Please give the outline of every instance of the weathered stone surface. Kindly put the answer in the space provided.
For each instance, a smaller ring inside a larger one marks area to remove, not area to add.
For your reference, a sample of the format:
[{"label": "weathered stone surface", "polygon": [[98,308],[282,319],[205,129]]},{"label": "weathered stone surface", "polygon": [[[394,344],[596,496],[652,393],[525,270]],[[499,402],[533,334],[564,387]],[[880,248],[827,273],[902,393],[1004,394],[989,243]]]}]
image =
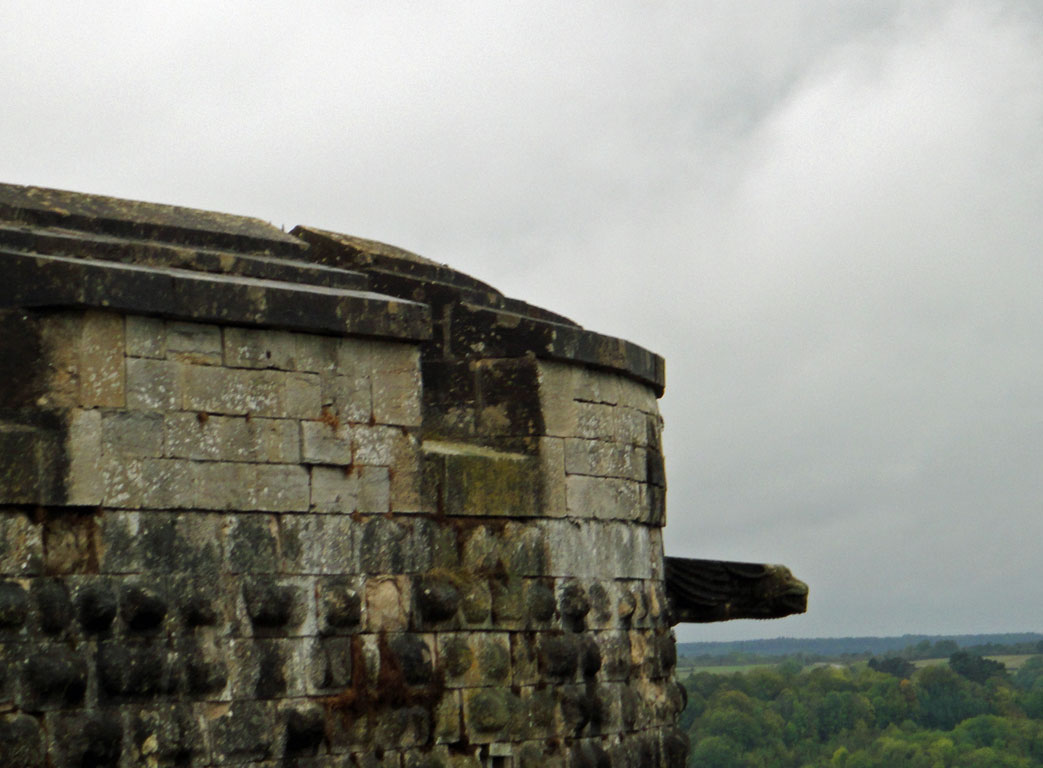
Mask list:
[{"label": "weathered stone surface", "polygon": [[22,687],[21,709],[28,711],[38,711],[68,708],[80,705],[83,701],[87,685],[88,675],[87,663],[83,655],[62,646],[48,644],[33,649],[23,664],[21,673]]},{"label": "weathered stone surface", "polygon": [[388,246],[304,228],[298,239],[240,219],[59,193],[12,191],[0,184],[0,249],[6,277],[1,293],[0,358],[12,375],[0,384],[0,483],[15,509],[0,510],[0,697],[16,708],[0,718],[0,753],[33,766],[135,765],[432,768],[622,766],[678,763],[685,749],[667,732],[683,703],[672,677],[677,655],[666,624],[661,537],[665,492],[656,396],[662,389],[662,361],[638,347],[583,330],[568,319],[503,296],[482,282]]},{"label": "weathered stone surface", "polygon": [[89,633],[100,633],[108,630],[116,617],[118,605],[116,594],[110,585],[104,580],[94,580],[81,588],[76,598],[79,620],[84,630]]},{"label": "weathered stone surface", "polygon": [[14,768],[42,768],[45,764],[44,739],[39,721],[35,718],[22,714],[0,716],[0,745],[4,745],[0,764]]}]

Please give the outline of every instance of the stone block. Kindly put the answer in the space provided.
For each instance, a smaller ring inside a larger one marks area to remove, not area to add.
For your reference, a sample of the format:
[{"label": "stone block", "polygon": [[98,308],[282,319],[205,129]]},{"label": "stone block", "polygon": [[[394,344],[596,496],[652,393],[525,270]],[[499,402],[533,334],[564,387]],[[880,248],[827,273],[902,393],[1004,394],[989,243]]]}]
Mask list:
[{"label": "stone block", "polygon": [[232,700],[252,699],[257,700],[274,699],[305,695],[305,677],[302,673],[303,668],[298,657],[298,649],[303,647],[297,640],[281,638],[254,639],[246,640],[232,640],[232,657],[234,661],[231,679]]},{"label": "stone block", "polygon": [[445,686],[452,688],[469,688],[494,685],[510,685],[512,680],[512,661],[510,637],[506,632],[443,632],[438,635],[438,655],[440,668],[445,672]]},{"label": "stone block", "polygon": [[374,421],[379,424],[394,425],[410,427],[419,427],[421,422],[420,381],[419,368],[408,370],[391,370],[387,371],[375,370],[371,380],[372,412]]},{"label": "stone block", "polygon": [[159,457],[164,455],[164,440],[163,415],[158,413],[147,413],[132,411],[118,411],[104,414],[101,420],[102,448],[109,455],[139,458],[146,457]]},{"label": "stone block", "polygon": [[641,481],[645,479],[644,453],[642,449],[620,443],[576,438],[565,440],[565,465],[567,473],[603,477],[615,477]]},{"label": "stone block", "polygon": [[168,704],[139,708],[130,715],[127,732],[129,744],[125,743],[125,753],[133,765],[170,765],[201,766],[210,762],[203,721],[190,704]]},{"label": "stone block", "polygon": [[282,408],[280,413],[273,415],[279,415],[295,419],[311,419],[319,417],[322,412],[322,392],[320,378],[317,374],[288,372],[280,374]]},{"label": "stone block", "polygon": [[459,691],[446,691],[437,704],[434,711],[433,737],[436,744],[453,744],[459,741],[461,736],[462,698]]},{"label": "stone block", "polygon": [[69,413],[68,441],[66,450],[69,461],[67,495],[67,504],[81,506],[101,505],[105,495],[104,476],[102,471],[103,437],[102,416],[100,410],[89,410],[75,409]]},{"label": "stone block", "polygon": [[54,768],[80,768],[84,766],[118,766],[124,743],[122,719],[118,712],[110,710],[93,711],[73,710],[48,713],[44,719],[47,739],[48,765]]},{"label": "stone block", "polygon": [[566,479],[564,457],[564,443],[563,439],[546,437],[539,440],[540,508],[545,517],[564,517],[567,513]]},{"label": "stone block", "polygon": [[535,360],[527,358],[500,360],[481,360],[475,367],[478,394],[477,427],[479,434],[491,436],[529,436],[543,433],[544,427],[538,385],[538,372]]},{"label": "stone block", "polygon": [[23,577],[38,574],[42,568],[44,556],[42,537],[42,526],[34,525],[26,515],[20,511],[0,511],[0,576],[9,577]]},{"label": "stone block", "polygon": [[175,361],[138,358],[129,358],[126,362],[127,392],[126,396],[127,407],[134,410],[151,411],[175,411],[182,407],[184,365]]},{"label": "stone block", "polygon": [[266,759],[272,755],[276,730],[276,709],[270,701],[236,701],[230,706],[213,707],[207,717],[215,763],[222,765],[237,765]]},{"label": "stone block", "polygon": [[303,512],[308,510],[310,501],[310,477],[307,467],[289,464],[250,464],[245,466],[248,483],[245,487],[245,496],[242,500],[243,508],[248,510],[286,512]]},{"label": "stone block", "polygon": [[125,320],[125,330],[126,352],[127,357],[162,359],[166,357],[167,348],[166,341],[166,322],[162,319],[136,315],[126,315]]},{"label": "stone block", "polygon": [[353,685],[353,639],[349,636],[326,636],[310,640],[306,645],[306,652],[308,656],[308,675],[309,695],[338,693]]},{"label": "stone block", "polygon": [[282,705],[280,711],[284,728],[284,739],[282,752],[286,760],[305,759],[318,755],[325,737],[325,720],[323,710],[311,702],[295,702]]},{"label": "stone block", "polygon": [[45,768],[44,734],[39,719],[23,714],[0,715],[0,744],[4,745],[3,764],[17,768]]},{"label": "stone block", "polygon": [[310,515],[285,515],[280,522],[281,534],[282,567],[285,572],[305,574],[337,574],[354,573],[358,571],[359,524],[348,514]]},{"label": "stone block", "polygon": [[47,509],[42,531],[43,535],[44,571],[49,574],[58,575],[89,572],[97,568],[99,550],[97,538],[97,518],[95,514],[79,509],[64,509]]},{"label": "stone block", "polygon": [[321,406],[329,409],[341,422],[355,424],[370,424],[372,415],[372,398],[370,377],[363,371],[345,373],[330,373],[322,375],[320,382],[320,390]]},{"label": "stone block", "polygon": [[83,314],[80,332],[79,369],[80,404],[86,407],[123,407],[126,400],[124,356],[125,350],[124,322],[122,316],[114,313],[95,311],[88,311]]},{"label": "stone block", "polygon": [[238,369],[199,365],[186,365],[183,374],[183,406],[185,410],[232,415],[247,415],[278,417],[284,415],[282,377],[288,375],[281,372]]},{"label": "stone block", "polygon": [[[391,471],[389,467],[357,466],[353,470],[358,482],[357,508],[360,513],[367,514],[376,514],[387,513],[391,511]],[[413,511],[401,509],[396,511]],[[403,492],[399,491],[400,497]]]},{"label": "stone block", "polygon": [[642,497],[640,485],[633,481],[620,478],[608,478],[585,475],[569,475],[566,480],[567,507],[569,516],[577,518],[590,517],[615,520],[633,520],[639,517],[642,511],[641,504]]},{"label": "stone block", "polygon": [[100,697],[103,701],[116,703],[130,699],[145,699],[158,697],[173,692],[165,642],[159,641],[131,645],[123,641],[106,641],[99,644],[97,658],[97,677]]},{"label": "stone block", "polygon": [[342,343],[353,341],[358,344],[363,343],[356,340],[342,339],[338,337],[299,333],[292,334],[294,342],[294,356],[296,363],[296,370],[309,372],[328,373],[335,371],[338,365],[338,348]]},{"label": "stone block", "polygon": [[304,632],[310,627],[304,625],[305,619],[310,624],[314,613],[311,609],[311,596],[301,583],[262,577],[247,577],[242,585],[243,603],[255,636],[264,637],[294,635]]},{"label": "stone block", "polygon": [[361,579],[337,575],[316,580],[318,623],[320,632],[325,635],[347,634],[355,631],[363,622],[363,583]]},{"label": "stone block", "polygon": [[375,633],[405,631],[408,627],[408,618],[410,602],[410,591],[408,581],[402,577],[377,577],[367,579],[365,586],[367,631]]},{"label": "stone block", "polygon": [[307,463],[348,466],[353,463],[352,445],[353,431],[347,424],[340,424],[333,421],[305,421],[300,424],[301,434],[301,448],[302,460]]},{"label": "stone block", "polygon": [[504,740],[509,737],[513,727],[520,719],[523,709],[521,698],[506,687],[486,687],[463,691],[464,722],[471,744],[485,744]]},{"label": "stone block", "polygon": [[530,517],[539,514],[538,496],[532,492],[538,486],[539,468],[536,458],[520,454],[508,454],[500,452],[481,453],[477,452],[446,455],[445,500],[446,513],[452,515],[471,515],[495,517]]},{"label": "stone block", "polygon": [[278,532],[280,527],[274,516],[257,514],[253,515],[238,514],[230,516],[227,536],[228,564],[230,573],[245,573],[249,574],[268,573],[275,573],[280,570]]},{"label": "stone block", "polygon": [[75,651],[62,645],[44,643],[32,646],[21,665],[20,675],[21,683],[21,695],[18,700],[18,707],[25,711],[37,712],[78,707],[83,704],[88,681],[88,664],[84,653]]},{"label": "stone block", "polygon": [[166,323],[167,351],[169,358],[200,365],[220,365],[222,361],[222,332],[219,326],[206,324],[171,321]]},{"label": "stone block", "polygon": [[119,602],[119,611],[127,631],[137,634],[154,633],[162,628],[170,607],[170,599],[163,585],[156,581],[144,583],[136,580],[132,582],[125,582],[120,589]]},{"label": "stone block", "polygon": [[350,514],[358,509],[358,477],[354,470],[346,466],[312,466],[310,470],[310,508],[313,512],[326,513],[341,513]]},{"label": "stone block", "polygon": [[296,334],[284,331],[260,329],[250,329],[232,326],[223,328],[223,342],[224,364],[229,367],[264,369],[271,368],[291,371],[296,369]]},{"label": "stone block", "polygon": [[64,579],[48,579],[38,578],[33,580],[30,589],[35,605],[41,631],[48,635],[62,635],[70,626],[74,613],[67,586]]}]

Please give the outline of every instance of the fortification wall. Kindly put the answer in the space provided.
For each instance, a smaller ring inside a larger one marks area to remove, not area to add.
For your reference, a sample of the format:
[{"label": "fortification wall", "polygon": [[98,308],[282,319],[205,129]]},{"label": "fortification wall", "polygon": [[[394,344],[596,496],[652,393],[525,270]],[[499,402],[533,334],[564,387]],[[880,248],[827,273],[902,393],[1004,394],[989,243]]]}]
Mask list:
[{"label": "fortification wall", "polygon": [[0,184],[0,261],[7,275],[0,297],[0,590],[0,766],[339,766],[501,768],[684,765],[687,747],[675,726],[684,695],[672,676],[675,655],[663,589],[664,480],[656,399],[662,390],[662,360],[633,345],[587,332],[566,319],[503,297],[477,281],[397,249],[307,228],[285,235],[252,220]]}]

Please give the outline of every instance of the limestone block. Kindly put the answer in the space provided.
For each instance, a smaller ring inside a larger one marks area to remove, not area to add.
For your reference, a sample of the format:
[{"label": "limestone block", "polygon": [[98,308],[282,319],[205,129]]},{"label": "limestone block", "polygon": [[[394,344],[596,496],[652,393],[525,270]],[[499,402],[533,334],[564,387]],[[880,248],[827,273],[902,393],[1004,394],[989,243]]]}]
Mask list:
[{"label": "limestone block", "polygon": [[117,765],[125,738],[129,742],[129,736],[124,736],[122,718],[118,710],[107,709],[98,711],[76,710],[49,712],[44,716],[44,730],[47,735],[47,747],[48,761],[58,768],[71,768],[84,765]]},{"label": "limestone block", "polygon": [[249,329],[232,326],[223,328],[223,345],[224,365],[231,367],[266,369],[296,370],[296,337],[300,335],[282,331],[263,329]]},{"label": "limestone block", "polygon": [[346,466],[311,466],[310,471],[310,509],[315,512],[326,513],[352,513],[358,509],[359,485],[358,476],[354,470]]},{"label": "limestone block", "polygon": [[182,404],[182,383],[184,368],[183,364],[173,361],[138,358],[130,358],[126,360],[127,390],[127,407],[134,410],[155,411],[174,411],[180,409]]},{"label": "limestone block", "polygon": [[539,457],[541,481],[540,487],[541,493],[541,508],[545,516],[552,517],[564,517],[567,513],[567,500],[564,452],[564,440],[557,438],[540,438],[539,443]]},{"label": "limestone block", "polygon": [[[189,467],[191,494],[191,503],[181,505],[205,509],[228,510],[242,509],[246,506],[243,502],[244,491],[249,489],[256,476],[251,465],[228,462],[186,462]],[[257,509],[253,504],[250,508]]]},{"label": "limestone block", "polygon": [[232,700],[243,699],[263,700],[306,695],[304,668],[299,652],[304,648],[297,640],[282,638],[252,638],[244,640],[231,640],[233,665],[231,679]]},{"label": "limestone block", "polygon": [[275,517],[271,515],[255,514],[251,515],[235,514],[228,516],[226,531],[227,560],[229,572],[250,574],[267,573],[271,574],[280,571],[279,552],[279,527]]},{"label": "limestone block", "polygon": [[408,611],[410,603],[410,590],[408,580],[403,577],[376,577],[367,579],[365,586],[367,631],[376,633],[405,631],[408,627]]},{"label": "limestone block", "polygon": [[308,510],[310,502],[310,477],[307,467],[291,464],[248,464],[243,466],[246,471],[247,484],[240,489],[240,496],[244,503],[242,508],[256,510],[286,512],[302,512]]},{"label": "limestone block", "polygon": [[376,466],[387,466],[392,465],[397,447],[400,452],[408,454],[410,446],[401,446],[395,445],[406,439],[401,430],[392,427],[379,425],[375,426],[360,425],[353,428],[351,432],[354,449],[354,463],[361,465]]},{"label": "limestone block", "polygon": [[632,520],[641,513],[640,505],[641,497],[639,483],[618,478],[607,478],[582,475],[569,475],[566,481],[567,503],[568,514],[573,518],[594,517],[605,519]]},{"label": "limestone block", "polygon": [[462,697],[459,691],[450,690],[444,693],[435,708],[434,714],[433,735],[436,744],[454,744],[460,740],[461,732]]},{"label": "limestone block", "polygon": [[166,357],[167,350],[165,321],[161,319],[137,315],[129,315],[125,317],[126,355],[132,357],[162,359]]},{"label": "limestone block", "polygon": [[312,334],[292,333],[294,344],[294,358],[296,362],[296,370],[319,373],[333,372],[338,366],[338,348],[342,343],[353,341],[331,336],[324,336]]},{"label": "limestone block", "polygon": [[281,385],[281,412],[274,415],[300,419],[309,419],[318,417],[322,411],[322,395],[320,378],[317,374],[288,372],[279,374],[278,379]]},{"label": "limestone block", "polygon": [[0,743],[4,744],[5,758],[12,766],[24,766],[28,768],[41,768],[45,765],[44,754],[45,737],[39,719],[23,714],[6,714],[0,717]]},{"label": "limestone block", "polygon": [[164,455],[164,441],[163,414],[153,413],[118,411],[105,413],[101,420],[102,448],[106,454],[114,456],[124,456],[137,458],[150,457],[160,457]]},{"label": "limestone block", "polygon": [[307,574],[345,574],[358,572],[359,525],[347,514],[330,514],[326,515],[287,515],[280,521],[283,567],[287,572]]},{"label": "limestone block", "polygon": [[442,632],[437,635],[438,664],[445,674],[445,685],[450,688],[468,688],[493,685],[510,685],[512,678],[512,662],[510,636],[504,632]]},{"label": "limestone block", "polygon": [[604,372],[586,368],[576,368],[577,372],[572,381],[572,396],[574,400],[612,405],[617,405],[620,401],[620,383],[622,379],[618,374]]},{"label": "limestone block", "polygon": [[412,427],[419,427],[421,422],[420,383],[419,367],[405,370],[382,370],[378,365],[373,372],[371,382],[373,419],[376,423]]},{"label": "limestone block", "polygon": [[445,504],[446,514],[513,517],[530,517],[539,513],[538,496],[532,492],[538,487],[538,463],[536,458],[520,454],[475,450],[468,453],[446,454]]},{"label": "limestone block", "polygon": [[366,424],[370,423],[373,411],[370,377],[363,371],[345,373],[326,373],[320,377],[320,393],[321,405],[329,409],[341,422]]},{"label": "limestone block", "polygon": [[23,512],[3,511],[0,515],[0,576],[11,577],[29,576],[38,574],[43,564],[42,526],[34,525]]},{"label": "limestone block", "polygon": [[[560,733],[555,698],[554,687],[546,686],[525,686],[519,690],[522,706],[522,718],[518,732],[519,737],[527,739],[548,739]],[[543,762],[535,762],[533,766],[543,766],[548,764]],[[526,754],[526,750],[522,747],[521,754]],[[532,749],[527,754],[533,754]],[[543,750],[537,750],[537,755]]]},{"label": "limestone block", "polygon": [[567,473],[605,477],[619,477],[640,481],[644,480],[646,471],[644,450],[633,446],[620,443],[576,438],[565,440],[565,464]]},{"label": "limestone block", "polygon": [[215,366],[189,365],[184,367],[183,392],[183,408],[187,410],[223,414],[279,417],[284,415],[282,377],[290,374],[274,371],[224,368]]},{"label": "limestone block", "polygon": [[101,411],[74,409],[69,414],[68,442],[66,451],[69,461],[67,495],[67,504],[85,506],[101,504],[105,494],[102,453],[103,435]]},{"label": "limestone block", "polygon": [[336,693],[352,686],[352,641],[350,637],[337,636],[310,639],[305,644],[305,652],[308,657],[308,691],[310,695]]},{"label": "limestone block", "polygon": [[170,359],[202,365],[220,365],[222,361],[222,334],[220,326],[203,324],[171,321],[166,324],[167,352]]},{"label": "limestone block", "polygon": [[134,735],[124,746],[124,752],[134,765],[161,765],[181,763],[189,766],[203,765],[209,762],[209,751],[205,737],[205,723],[200,712],[188,704],[166,704],[146,707],[136,710],[130,718],[129,731]]},{"label": "limestone block", "polygon": [[486,744],[509,739],[513,725],[519,720],[523,708],[520,697],[507,688],[501,687],[487,687],[475,689],[465,690],[463,694],[464,723],[471,744]]},{"label": "limestone block", "polygon": [[106,406],[119,408],[125,404],[125,371],[124,362],[125,342],[123,317],[115,313],[88,311],[83,314],[80,332],[79,366],[80,404],[86,407]]},{"label": "limestone block", "polygon": [[[350,466],[353,462],[352,446],[353,430],[346,424],[323,421],[305,421],[300,424],[301,434],[301,445],[302,461],[309,463]],[[378,463],[376,462],[359,462],[363,463]]]},{"label": "limestone block", "polygon": [[[390,471],[389,467],[357,466],[353,470],[358,482],[357,509],[360,513],[367,514],[387,513],[391,511],[391,494]],[[401,508],[394,511],[408,511]]]},{"label": "limestone block", "polygon": [[243,700],[234,702],[231,706],[212,707],[207,714],[207,724],[213,749],[214,761],[219,765],[239,765],[253,760],[260,761],[272,755],[275,730],[276,712],[273,702]]},{"label": "limestone block", "polygon": [[613,441],[618,440],[619,426],[618,407],[602,403],[595,403],[576,401],[574,405],[575,411],[575,424],[572,437]]}]

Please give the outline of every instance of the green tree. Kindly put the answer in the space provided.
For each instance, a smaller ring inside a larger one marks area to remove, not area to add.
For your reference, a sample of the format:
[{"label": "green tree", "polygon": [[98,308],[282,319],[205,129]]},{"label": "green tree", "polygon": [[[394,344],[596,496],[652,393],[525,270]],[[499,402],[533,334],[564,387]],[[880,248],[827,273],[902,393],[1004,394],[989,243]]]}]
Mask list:
[{"label": "green tree", "polygon": [[962,720],[986,712],[987,707],[980,690],[976,690],[962,678],[947,668],[940,666],[930,666],[918,671],[915,680],[917,695],[916,720],[925,727],[949,730]]},{"label": "green tree", "polygon": [[723,736],[709,736],[700,739],[693,747],[688,764],[702,768],[746,768],[740,748],[730,739]]},{"label": "green tree", "polygon": [[976,655],[961,651],[957,651],[949,657],[949,667],[958,674],[974,682],[982,684],[991,677],[1004,677],[1007,669],[1003,663]]}]

